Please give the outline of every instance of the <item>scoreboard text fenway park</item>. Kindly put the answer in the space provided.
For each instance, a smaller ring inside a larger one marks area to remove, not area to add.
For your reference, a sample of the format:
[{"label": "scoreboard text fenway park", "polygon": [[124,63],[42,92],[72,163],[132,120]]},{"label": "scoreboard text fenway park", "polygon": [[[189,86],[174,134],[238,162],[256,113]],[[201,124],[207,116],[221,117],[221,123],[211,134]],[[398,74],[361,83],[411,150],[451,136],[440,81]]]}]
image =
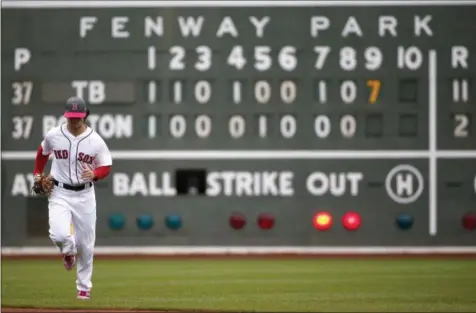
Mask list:
[{"label": "scoreboard text fenway park", "polygon": [[476,41],[473,31],[476,1],[209,1],[200,2],[88,1],[16,1],[5,1],[2,17],[2,165],[2,236],[6,246],[41,246],[50,244],[46,235],[34,230],[31,221],[46,215],[46,200],[29,196],[35,151],[47,131],[63,122],[63,107],[68,96],[83,96],[92,112],[87,122],[105,139],[113,153],[114,169],[109,180],[96,186],[98,202],[98,241],[99,245],[172,246],[254,246],[319,248],[330,247],[472,247],[476,246]]}]

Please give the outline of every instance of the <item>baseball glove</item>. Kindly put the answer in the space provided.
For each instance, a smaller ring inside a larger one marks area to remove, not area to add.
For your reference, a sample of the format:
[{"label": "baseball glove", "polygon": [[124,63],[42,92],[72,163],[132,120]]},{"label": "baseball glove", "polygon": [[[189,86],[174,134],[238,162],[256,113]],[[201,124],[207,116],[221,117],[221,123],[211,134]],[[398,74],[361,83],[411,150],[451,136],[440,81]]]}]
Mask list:
[{"label": "baseball glove", "polygon": [[35,175],[32,189],[32,193],[35,195],[44,195],[49,196],[54,186],[53,176],[49,175],[42,173],[44,174],[39,174]]}]

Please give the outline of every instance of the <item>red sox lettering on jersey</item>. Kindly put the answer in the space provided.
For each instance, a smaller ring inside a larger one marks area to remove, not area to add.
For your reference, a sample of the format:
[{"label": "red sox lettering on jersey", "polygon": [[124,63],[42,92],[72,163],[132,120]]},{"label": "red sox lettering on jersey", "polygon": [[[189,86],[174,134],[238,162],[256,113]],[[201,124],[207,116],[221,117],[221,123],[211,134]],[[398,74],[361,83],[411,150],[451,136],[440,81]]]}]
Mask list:
[{"label": "red sox lettering on jersey", "polygon": [[[79,152],[78,155],[77,160],[84,163],[91,164],[92,164],[96,157],[91,156],[82,152]],[[68,150],[64,150],[66,149],[62,150],[53,150],[54,156],[57,159],[68,159],[69,157],[69,155]]]},{"label": "red sox lettering on jersey", "polygon": [[79,152],[78,155],[78,161],[83,162],[89,164],[93,164],[95,157],[93,157],[89,155],[82,152]]}]

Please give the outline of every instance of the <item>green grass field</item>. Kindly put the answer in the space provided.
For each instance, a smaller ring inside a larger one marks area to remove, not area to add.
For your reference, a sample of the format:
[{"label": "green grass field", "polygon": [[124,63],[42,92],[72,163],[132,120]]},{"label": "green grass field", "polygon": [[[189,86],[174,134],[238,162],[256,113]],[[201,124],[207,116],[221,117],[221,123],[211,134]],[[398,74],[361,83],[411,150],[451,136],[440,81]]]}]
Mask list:
[{"label": "green grass field", "polygon": [[93,308],[196,309],[270,311],[318,311],[417,312],[476,312],[476,260],[354,260],[350,259],[330,260],[189,260],[123,261],[97,260],[95,264],[93,298],[89,301],[79,301],[75,299],[75,272],[65,272],[60,259],[55,261],[16,261],[8,260],[2,262],[2,307]]}]

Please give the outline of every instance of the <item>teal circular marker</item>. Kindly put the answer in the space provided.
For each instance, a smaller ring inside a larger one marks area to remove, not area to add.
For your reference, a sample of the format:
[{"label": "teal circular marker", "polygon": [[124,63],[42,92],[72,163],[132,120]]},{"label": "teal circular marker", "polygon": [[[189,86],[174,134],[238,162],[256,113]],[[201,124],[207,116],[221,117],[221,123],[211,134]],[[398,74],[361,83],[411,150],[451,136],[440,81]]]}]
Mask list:
[{"label": "teal circular marker", "polygon": [[124,228],[126,221],[125,217],[121,214],[114,214],[109,217],[109,227],[114,230],[120,230],[123,228]]},{"label": "teal circular marker", "polygon": [[138,217],[137,218],[137,225],[139,229],[144,230],[148,230],[152,228],[154,224],[153,219],[154,218],[150,215],[142,215]]},{"label": "teal circular marker", "polygon": [[169,215],[165,217],[165,224],[169,229],[176,230],[182,227],[182,220],[180,216],[176,215]]},{"label": "teal circular marker", "polygon": [[405,230],[409,229],[413,226],[414,220],[412,216],[410,214],[406,213],[401,213],[397,215],[396,220],[397,226],[401,229]]}]

